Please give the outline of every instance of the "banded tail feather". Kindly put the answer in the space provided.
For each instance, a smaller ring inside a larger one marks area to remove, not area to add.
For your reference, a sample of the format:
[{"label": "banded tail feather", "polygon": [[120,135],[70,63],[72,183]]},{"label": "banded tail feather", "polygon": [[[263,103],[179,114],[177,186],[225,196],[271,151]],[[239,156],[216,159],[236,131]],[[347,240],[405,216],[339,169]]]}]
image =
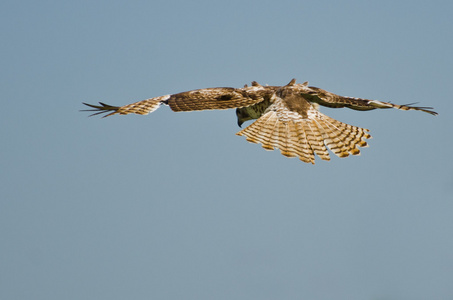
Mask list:
[{"label": "banded tail feather", "polygon": [[280,149],[281,154],[288,157],[296,157],[305,162],[315,163],[315,154],[324,160],[331,160],[327,147],[336,155],[340,157],[346,157],[350,155],[360,155],[359,147],[368,147],[366,140],[372,138],[367,129],[346,124],[330,118],[318,112],[316,119],[303,119],[284,121],[279,120],[275,111],[269,111],[253,123],[236,134],[240,136],[245,136],[247,141],[254,143],[260,143],[264,149],[269,150]]}]

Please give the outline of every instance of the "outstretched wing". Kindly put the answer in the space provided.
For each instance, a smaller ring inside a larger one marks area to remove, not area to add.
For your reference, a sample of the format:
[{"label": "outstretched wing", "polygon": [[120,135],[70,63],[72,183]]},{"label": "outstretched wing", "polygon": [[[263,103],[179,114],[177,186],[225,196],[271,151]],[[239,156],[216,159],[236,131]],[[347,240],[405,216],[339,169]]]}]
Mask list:
[{"label": "outstretched wing", "polygon": [[418,107],[409,105],[399,105],[381,101],[349,97],[340,96],[330,92],[324,90],[320,88],[310,86],[308,91],[302,94],[308,101],[316,103],[323,106],[335,108],[339,108],[346,107],[351,109],[364,111],[367,110],[371,110],[379,108],[394,108],[402,110],[416,110],[425,112],[434,115],[438,114],[430,109],[433,107]]},{"label": "outstretched wing", "polygon": [[366,139],[371,138],[367,129],[365,129],[343,123],[324,115],[318,111],[307,101],[299,95],[284,95],[284,93],[280,93],[281,99],[279,96],[275,97],[274,102],[259,119],[246,128],[237,133],[236,135],[245,136],[247,141],[255,143],[261,143],[263,148],[267,150],[273,150],[278,147],[283,155],[289,157],[296,157],[305,162],[314,164],[315,160],[315,154],[324,160],[330,160],[329,153],[327,147],[335,154],[340,157],[345,157],[350,155],[348,154],[357,155],[361,152],[357,147],[367,147]]},{"label": "outstretched wing", "polygon": [[273,91],[267,87],[255,85],[238,89],[226,87],[201,89],[147,99],[120,107],[108,105],[103,103],[99,105],[95,105],[83,103],[92,108],[94,108],[86,111],[94,111],[94,115],[107,113],[104,117],[116,114],[129,114],[133,113],[138,114],[145,115],[154,111],[162,104],[168,105],[174,112],[185,111],[193,111],[206,110],[225,109],[247,107],[263,101],[271,96]]}]

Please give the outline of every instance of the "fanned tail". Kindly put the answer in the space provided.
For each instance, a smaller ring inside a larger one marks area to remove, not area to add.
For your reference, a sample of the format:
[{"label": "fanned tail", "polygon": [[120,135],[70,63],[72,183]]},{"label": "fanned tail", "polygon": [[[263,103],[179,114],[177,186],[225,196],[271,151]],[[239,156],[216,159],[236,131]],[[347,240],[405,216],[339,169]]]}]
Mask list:
[{"label": "fanned tail", "polygon": [[340,157],[348,157],[350,154],[355,155],[361,154],[358,148],[367,146],[365,139],[371,138],[368,132],[368,130],[343,123],[316,112],[313,118],[290,120],[284,122],[278,119],[278,114],[274,111],[269,111],[253,123],[246,128],[238,132],[236,135],[245,136],[247,141],[254,143],[261,143],[263,148],[267,150],[273,150],[277,147],[285,157],[298,157],[302,162],[315,164],[315,154],[324,160],[330,160],[329,153],[327,147],[336,155]]}]

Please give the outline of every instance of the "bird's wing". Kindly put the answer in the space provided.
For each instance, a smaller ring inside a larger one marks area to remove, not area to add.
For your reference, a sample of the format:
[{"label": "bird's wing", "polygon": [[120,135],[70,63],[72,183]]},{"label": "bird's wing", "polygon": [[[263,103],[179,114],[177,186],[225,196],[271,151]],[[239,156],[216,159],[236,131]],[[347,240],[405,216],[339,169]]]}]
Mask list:
[{"label": "bird's wing", "polygon": [[104,117],[116,114],[129,114],[133,113],[138,114],[145,115],[154,111],[162,104],[169,105],[172,110],[177,112],[182,111],[190,111],[209,110],[238,108],[250,106],[268,99],[274,91],[271,87],[254,86],[237,89],[226,87],[201,89],[169,95],[152,98],[119,107],[100,103],[100,105],[84,104],[92,108],[86,111],[94,111],[94,115],[107,113]]},{"label": "bird's wing", "polygon": [[103,117],[107,117],[116,114],[120,114],[124,115],[133,113],[138,114],[145,115],[150,113],[154,111],[171,96],[167,95],[148,99],[133,103],[123,106],[114,106],[99,102],[100,105],[94,105],[86,103],[82,103],[92,108],[93,109],[81,110],[84,111],[91,111],[96,112],[89,116],[99,115],[105,113]]},{"label": "bird's wing", "polygon": [[202,89],[171,95],[167,102],[167,103],[173,111],[187,111],[206,110],[225,109],[247,107],[263,101],[271,95],[272,91],[266,87],[258,86],[252,86],[238,89],[234,88],[212,88]]},{"label": "bird's wing", "polygon": [[339,108],[346,107],[351,109],[364,111],[367,110],[371,110],[381,108],[394,108],[402,110],[416,110],[425,112],[434,115],[438,114],[430,109],[433,107],[423,107],[411,106],[411,104],[403,105],[392,104],[392,103],[366,99],[340,96],[329,92],[319,88],[310,86],[306,92],[302,93],[305,99],[311,102],[317,103],[323,106],[335,108]]}]

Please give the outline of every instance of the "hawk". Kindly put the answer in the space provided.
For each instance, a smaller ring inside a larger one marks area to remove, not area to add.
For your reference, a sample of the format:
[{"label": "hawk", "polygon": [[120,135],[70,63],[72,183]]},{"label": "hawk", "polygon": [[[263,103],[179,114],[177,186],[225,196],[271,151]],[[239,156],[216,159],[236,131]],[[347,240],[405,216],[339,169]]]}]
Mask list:
[{"label": "hawk", "polygon": [[374,100],[340,96],[316,87],[308,86],[308,81],[298,85],[293,78],[286,86],[263,86],[254,81],[250,87],[246,85],[242,88],[222,87],[201,89],[151,98],[120,107],[108,105],[102,102],[98,105],[84,104],[92,108],[84,111],[95,111],[94,115],[106,113],[105,117],[117,114],[125,115],[133,113],[143,115],[151,113],[163,104],[169,106],[174,112],[225,109],[236,109],[237,121],[240,128],[245,121],[257,119],[252,124],[238,132],[237,135],[245,137],[247,141],[254,143],[261,143],[262,147],[267,150],[279,149],[285,157],[298,157],[301,161],[314,164],[315,160],[315,154],[324,160],[330,160],[328,148],[336,155],[340,157],[360,154],[359,147],[366,147],[368,143],[364,140],[371,138],[369,130],[340,122],[319,112],[319,106],[324,106],[332,108],[341,108],[345,107],[356,110],[363,111],[381,108],[394,108],[402,110],[416,110],[425,112],[433,115],[438,115],[428,107],[417,107],[409,105],[400,105]]}]

